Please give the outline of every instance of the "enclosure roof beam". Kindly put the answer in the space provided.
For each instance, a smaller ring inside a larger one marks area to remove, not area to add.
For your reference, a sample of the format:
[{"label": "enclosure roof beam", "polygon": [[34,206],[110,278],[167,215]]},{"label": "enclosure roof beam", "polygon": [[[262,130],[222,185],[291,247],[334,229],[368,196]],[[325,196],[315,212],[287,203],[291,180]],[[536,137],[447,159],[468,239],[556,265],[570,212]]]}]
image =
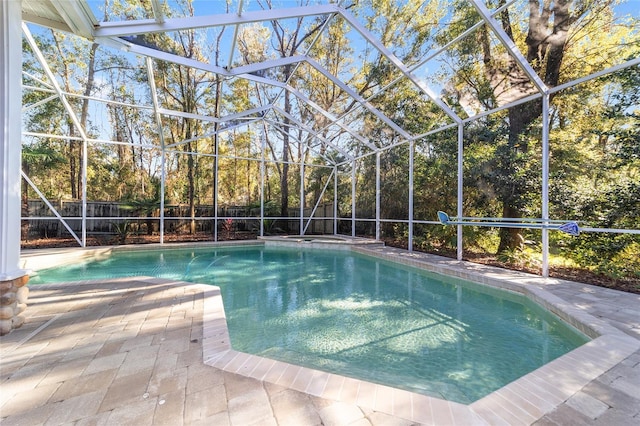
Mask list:
[{"label": "enclosure roof beam", "polygon": [[[161,114],[166,115],[194,119],[210,122],[221,123],[240,118],[253,114],[259,114],[264,115],[272,105],[265,105],[243,111],[218,118],[212,116],[190,113],[158,107],[157,109]],[[62,92],[67,98],[82,99],[86,99],[104,103],[110,105],[117,105],[140,110],[147,110],[154,111],[153,105],[142,105],[124,102],[101,98],[94,96],[89,96],[63,91]],[[58,97],[57,92],[53,89],[45,89],[37,87],[27,86],[22,87],[45,93],[53,93],[54,95],[50,97],[32,104],[23,106],[23,111],[27,110],[47,102]]]},{"label": "enclosure roof beam", "polygon": [[[462,40],[481,27],[485,23],[484,19],[479,21],[451,40],[443,45],[435,51],[415,64],[416,65],[411,66],[410,71],[414,71]],[[510,0],[498,8],[491,12],[491,16],[494,16],[507,8],[519,0]]]},{"label": "enclosure roof beam", "polygon": [[[230,73],[224,68],[208,64],[169,53],[129,43],[119,39],[102,38],[104,39],[97,39],[96,42],[111,45],[115,42],[119,48],[124,48],[132,53],[151,57],[157,59],[200,70],[232,77],[236,77],[263,84],[283,88],[287,86],[283,83],[278,81],[252,74],[239,74],[237,75]],[[289,58],[282,58],[280,65],[284,62],[289,60],[294,62],[299,58],[294,56]],[[268,61],[267,65],[263,68],[255,68],[258,69],[264,69],[273,67],[272,61]]]},{"label": "enclosure roof beam", "polygon": [[233,76],[244,74],[256,74],[262,71],[272,68],[281,67],[302,62],[306,60],[305,56],[298,55],[268,60],[258,63],[250,64],[228,69],[222,68],[226,71],[224,75]]},{"label": "enclosure roof beam", "polygon": [[471,0],[471,2],[487,24],[493,31],[500,41],[530,79],[531,81],[541,93],[548,93],[548,87],[542,80],[517,47],[514,42],[495,19],[484,3],[478,0]]},{"label": "enclosure roof beam", "polygon": [[[637,58],[594,73],[584,77],[571,81],[567,83],[549,88],[549,94],[553,94],[586,82],[596,78],[598,78],[635,65],[640,65],[640,58]],[[493,109],[481,112],[475,115],[463,120],[463,123],[467,123],[500,111],[541,98],[543,95],[540,93],[534,93],[530,95]]]},{"label": "enclosure roof beam", "polygon": [[[126,49],[134,53],[202,70],[225,76],[239,77],[284,88],[288,85],[256,75],[260,71],[280,66],[299,63],[305,61],[344,90],[357,102],[363,105],[377,117],[388,125],[402,136],[409,139],[411,135],[366,101],[338,79],[327,71],[313,59],[303,56],[295,56],[275,59],[239,67],[229,70],[225,68],[205,63],[192,59],[132,43],[124,40],[108,38],[125,46]],[[361,142],[373,150],[377,149],[374,145],[339,122],[337,118],[314,104],[314,109],[317,109],[334,123],[346,130]],[[298,97],[310,105],[310,100],[296,91]],[[105,39],[96,39],[100,42]]]},{"label": "enclosure roof beam", "polygon": [[339,87],[352,98],[382,121],[406,139],[412,138],[410,134],[400,127],[388,117],[382,113],[368,101],[358,94],[347,85],[329,72],[321,65],[312,58],[306,58],[306,61],[319,72]]},{"label": "enclosure roof beam", "polygon": [[[291,138],[295,140],[300,147],[304,142],[295,135],[289,133],[281,127],[283,123],[271,120],[263,120],[283,135],[287,134]],[[313,150],[317,154],[331,164],[331,166],[335,166],[335,161],[331,159],[327,156],[318,151],[313,147],[307,145],[307,149]]]},{"label": "enclosure roof beam", "polygon": [[633,66],[640,65],[640,57],[633,59],[625,62],[591,74],[589,75],[549,89],[550,94],[558,92],[575,86],[583,83],[587,81],[625,69]]},{"label": "enclosure roof beam", "polygon": [[[410,67],[407,69],[412,73],[422,66],[436,57],[477,30],[485,23],[483,19],[476,23],[454,38]],[[399,76],[387,84],[379,90],[368,97],[367,100],[370,100],[392,87],[401,81],[402,77]],[[492,14],[494,16],[510,6],[519,0],[511,0],[493,11]]]},{"label": "enclosure roof beam", "polygon": [[326,117],[334,124],[340,127],[363,144],[369,148],[373,150],[379,149],[358,133],[354,131],[344,124],[339,121],[334,115],[325,110],[316,103],[311,100],[304,95],[296,89],[290,86],[287,86],[287,90],[303,101],[308,105]]},{"label": "enclosure roof beam", "polygon": [[333,124],[338,126],[353,137],[371,149],[376,150],[377,148],[358,133],[349,128],[338,121],[337,118],[301,93],[292,87],[286,86],[286,90],[288,90],[302,102],[318,112],[329,119]]},{"label": "enclosure roof beam", "polygon": [[380,41],[348,11],[341,9],[341,14],[348,23],[356,30],[383,55],[403,74],[417,87],[421,90],[448,115],[457,123],[461,123],[461,118],[441,99],[437,96],[429,86],[424,82],[411,73],[407,66],[388,49]]},{"label": "enclosure roof beam", "polygon": [[146,56],[165,61],[210,72],[227,77],[232,77],[243,76],[243,78],[250,78],[242,74],[248,74],[253,75],[271,68],[280,67],[301,62],[307,59],[303,56],[293,56],[268,60],[231,69],[210,64],[194,59],[188,58],[172,53],[140,45],[123,39],[106,38],[97,38],[96,42],[103,44],[114,46],[114,42],[120,48],[135,54]]},{"label": "enclosure roof beam", "polygon": [[118,37],[130,35],[177,31],[220,26],[237,25],[251,23],[329,14],[339,12],[339,8],[334,4],[318,5],[278,9],[272,9],[248,12],[241,14],[222,14],[182,18],[166,19],[164,23],[159,23],[154,20],[146,20],[111,22],[101,22],[92,34],[96,37]]},{"label": "enclosure roof beam", "polygon": [[460,125],[456,123],[452,123],[447,125],[441,126],[437,128],[415,136],[411,139],[414,141],[418,141],[418,140],[430,135],[446,130],[453,128],[456,128]]},{"label": "enclosure roof beam", "polygon": [[[239,29],[241,25],[237,24],[232,27],[234,27],[232,39],[231,46],[229,53],[227,64],[227,69],[231,69],[232,65],[233,58],[237,43]],[[239,0],[238,5],[237,11],[237,15],[239,18],[242,14],[242,9],[244,4],[244,0]]]},{"label": "enclosure roof beam", "polygon": [[229,115],[219,118],[208,115],[190,113],[162,108],[158,108],[158,112],[164,115],[167,115],[210,122],[217,123],[224,123],[230,121],[239,119],[254,114],[258,114],[263,115],[272,105],[265,105]]},{"label": "enclosure roof beam", "polygon": [[[409,140],[404,140],[394,143],[390,145],[379,148],[377,151],[364,153],[353,157],[353,160],[359,160],[375,154],[378,152],[383,152],[388,151],[399,146],[410,143],[410,142],[419,143],[419,139],[420,139],[433,134],[439,133],[452,128],[459,128],[459,124],[455,123],[451,123],[451,124],[434,129],[428,132],[424,133]],[[340,166],[348,165],[352,160],[348,160],[337,164],[338,168]]]},{"label": "enclosure roof beam", "polygon": [[[333,13],[328,16],[323,22],[321,27],[317,30],[315,35],[313,39],[307,46],[304,55],[307,58],[309,58],[309,54],[320,38],[329,24],[331,20],[335,17],[337,13]],[[285,83],[288,85],[300,66],[300,64],[297,64],[289,75],[288,79]],[[277,95],[273,101],[274,104],[285,92],[283,89]],[[342,4],[342,0],[338,0],[338,5]]]},{"label": "enclosure roof beam", "polygon": [[262,117],[240,123],[237,123],[221,129],[203,134],[192,138],[182,140],[182,141],[174,143],[167,145],[167,148],[173,148],[184,145],[191,142],[221,134],[241,127],[248,126],[252,124],[260,121],[264,119]]},{"label": "enclosure roof beam", "polygon": [[526,103],[533,100],[541,98],[542,94],[539,92],[535,92],[532,94],[516,100],[507,104],[494,108],[490,110],[480,112],[463,120],[463,124],[474,121],[478,119],[500,111],[511,108],[518,105]]},{"label": "enclosure roof beam", "polygon": [[[312,101],[297,90],[286,84],[252,74],[247,74],[246,71],[250,69],[255,71],[293,63],[299,62],[308,59],[303,57],[297,56],[275,60],[265,62],[261,64],[254,64],[250,67],[239,67],[230,72],[223,68],[180,56],[142,46],[131,44],[130,51],[145,56],[149,56],[158,59],[214,73],[226,75],[234,75],[238,72],[237,76],[243,78],[261,83],[284,88],[289,91],[306,104],[316,110],[350,134],[359,141],[374,151],[376,147],[360,135],[341,123],[337,122],[337,118]],[[182,115],[187,113],[162,109],[160,111],[164,114]],[[243,74],[239,73],[239,69],[246,72]],[[211,121],[211,117],[207,117],[206,120]],[[122,44],[126,43],[122,40]],[[201,118],[200,116],[194,118]]]},{"label": "enclosure roof beam", "polygon": [[152,11],[154,15],[155,20],[158,24],[162,24],[164,23],[166,18],[162,10],[162,6],[159,0],[150,0],[151,2]]},{"label": "enclosure roof beam", "polygon": [[314,130],[280,108],[274,105],[273,111],[278,113],[286,117],[295,124],[299,127],[311,134],[323,143],[328,146],[336,150],[348,158],[352,159],[353,157],[342,148],[334,144],[319,134]]},{"label": "enclosure roof beam", "polygon": [[222,123],[241,118],[248,116],[252,114],[260,114],[262,117],[269,109],[273,108],[271,104],[260,106],[237,113],[232,114],[219,118],[219,122]]}]

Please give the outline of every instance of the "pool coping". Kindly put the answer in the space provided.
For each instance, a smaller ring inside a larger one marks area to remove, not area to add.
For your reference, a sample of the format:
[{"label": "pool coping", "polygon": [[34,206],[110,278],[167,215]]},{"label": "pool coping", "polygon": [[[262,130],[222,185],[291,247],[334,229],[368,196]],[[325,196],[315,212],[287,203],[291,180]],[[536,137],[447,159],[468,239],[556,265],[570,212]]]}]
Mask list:
[{"label": "pool coping", "polygon": [[366,238],[337,235],[333,236],[321,236],[311,235],[307,236],[286,235],[282,236],[268,236],[258,237],[258,241],[262,241],[267,246],[303,248],[325,249],[334,250],[349,250],[353,247],[360,246],[384,246],[384,242]]},{"label": "pool coping", "polygon": [[[518,272],[431,255],[376,245],[368,246],[349,246],[352,251],[443,274],[459,277],[480,284],[522,294],[554,313],[590,337],[591,341],[484,397],[468,405],[445,400],[261,357],[233,350],[231,346],[220,289],[214,286],[194,284],[202,289],[204,301],[203,318],[203,359],[205,364],[233,373],[272,383],[319,397],[357,405],[423,424],[531,424],[560,405],[590,382],[629,356],[640,348],[640,341],[624,333],[606,322],[581,310],[546,290],[545,286],[561,281]],[[254,240],[229,243],[195,243],[109,247],[82,249],[82,257],[106,256],[113,251],[126,250],[242,245],[263,245]],[[76,250],[56,249],[38,253],[49,256],[67,256]],[[37,253],[25,253],[25,267],[30,256],[37,257]],[[72,256],[75,261],[80,257]]]}]

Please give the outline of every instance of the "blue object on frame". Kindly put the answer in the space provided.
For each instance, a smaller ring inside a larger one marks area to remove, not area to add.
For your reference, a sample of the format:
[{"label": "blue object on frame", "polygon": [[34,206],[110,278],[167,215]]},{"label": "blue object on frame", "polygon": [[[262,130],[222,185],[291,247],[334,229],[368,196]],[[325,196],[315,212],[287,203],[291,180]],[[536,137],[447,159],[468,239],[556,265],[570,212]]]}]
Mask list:
[{"label": "blue object on frame", "polygon": [[558,230],[573,236],[578,236],[580,232],[580,228],[576,222],[568,222],[559,220],[541,219],[517,218],[482,218],[471,217],[455,218],[451,219],[448,214],[442,211],[438,211],[438,219],[444,225],[465,225],[474,226],[497,227],[513,228],[532,229],[545,229]]}]

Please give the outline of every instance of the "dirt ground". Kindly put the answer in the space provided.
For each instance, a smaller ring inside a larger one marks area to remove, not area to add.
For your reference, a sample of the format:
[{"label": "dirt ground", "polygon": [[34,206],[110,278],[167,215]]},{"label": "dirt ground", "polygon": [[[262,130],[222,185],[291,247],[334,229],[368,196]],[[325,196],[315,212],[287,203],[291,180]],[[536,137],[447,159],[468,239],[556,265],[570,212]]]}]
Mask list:
[{"label": "dirt ground", "polygon": [[[595,273],[586,269],[551,266],[549,272],[551,277],[586,283],[627,292],[640,294],[640,279],[631,277],[623,278],[615,278]],[[27,249],[66,247],[77,247],[78,243],[72,238],[57,238],[55,239],[34,239],[21,242],[21,249]],[[496,257],[484,254],[465,253],[465,259],[473,262],[538,274],[539,270],[523,267],[518,267],[499,262]],[[213,241],[213,235],[206,233],[199,233],[195,234],[166,234],[163,242],[194,242]],[[128,244],[136,244],[159,243],[159,236],[155,235],[150,236],[144,235],[130,235],[123,243]],[[87,237],[87,246],[98,246],[123,244],[116,237],[106,238]],[[234,232],[227,235],[222,234],[218,235],[219,240],[240,240],[255,239],[257,234],[246,232]],[[401,242],[393,241],[384,241],[387,245],[407,249]],[[434,254],[450,257],[456,257],[454,252],[439,251]]]}]

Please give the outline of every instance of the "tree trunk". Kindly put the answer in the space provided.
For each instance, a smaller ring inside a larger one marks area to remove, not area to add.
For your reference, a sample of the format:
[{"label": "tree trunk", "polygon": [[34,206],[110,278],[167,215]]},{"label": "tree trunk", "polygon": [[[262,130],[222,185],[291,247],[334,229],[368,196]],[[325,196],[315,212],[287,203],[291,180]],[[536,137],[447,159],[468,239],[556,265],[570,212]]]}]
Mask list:
[{"label": "tree trunk", "polygon": [[[190,221],[189,233],[194,235],[196,231],[195,214],[195,193],[194,164],[194,154],[188,154],[187,159],[187,168],[188,190],[188,198]],[[186,150],[191,153],[191,143],[186,143]],[[189,134],[187,137],[188,138],[192,137]]]},{"label": "tree trunk", "polygon": [[[500,243],[497,252],[500,253],[506,250],[512,250],[522,246],[523,238],[518,228],[500,228]],[[503,217],[517,218],[521,217],[520,210],[504,203],[503,208]]]},{"label": "tree trunk", "polygon": [[[84,92],[84,96],[90,96],[93,89],[95,77],[95,55],[99,45],[97,43],[93,43],[89,53],[89,61],[87,67],[87,81]],[[89,101],[88,98],[83,98],[80,119],[80,123],[86,135]],[[79,196],[81,197],[83,193],[83,173],[78,173],[77,180],[77,191]],[[80,167],[80,170],[83,170],[82,165],[84,162],[84,141],[78,151],[78,163]]]},{"label": "tree trunk", "polygon": [[[283,162],[282,167],[282,173],[280,174],[281,186],[281,211],[280,213],[281,217],[288,217],[288,210],[289,206],[288,202],[289,192],[288,180],[289,166],[289,120],[285,116],[284,120],[283,151],[282,158]],[[285,91],[284,96],[284,111],[290,114],[291,110],[290,95],[288,91]],[[289,224],[287,220],[284,220],[283,228],[287,233],[289,229]],[[288,77],[290,71],[288,65],[285,72]]]},{"label": "tree trunk", "polygon": [[[543,0],[542,7],[539,0],[529,0],[529,29],[526,39],[527,49],[527,59],[548,86],[552,87],[558,84],[560,72],[570,26],[574,20],[570,15],[569,10],[573,0],[561,0],[555,1],[552,9],[550,0]],[[509,125],[509,148],[514,152],[528,152],[529,148],[525,134],[530,125],[542,115],[542,103],[540,99],[513,107],[508,110]],[[507,195],[502,197],[503,209],[503,217],[518,218],[522,216],[519,206],[523,194],[514,187],[509,191],[504,191]],[[519,229],[503,228],[500,233],[500,241],[498,252],[508,249],[515,249],[523,242]],[[501,22],[508,35],[512,33],[510,21],[506,11],[501,16]],[[550,21],[553,16],[553,32],[548,31]]]},{"label": "tree trunk", "polygon": [[[69,143],[69,181],[71,192],[71,197],[74,199],[78,199],[79,197],[76,184],[77,180],[77,176],[79,173],[77,169],[77,158],[74,147],[76,142],[72,140]],[[69,135],[71,138],[75,137],[75,128],[73,123],[69,123]]]}]

